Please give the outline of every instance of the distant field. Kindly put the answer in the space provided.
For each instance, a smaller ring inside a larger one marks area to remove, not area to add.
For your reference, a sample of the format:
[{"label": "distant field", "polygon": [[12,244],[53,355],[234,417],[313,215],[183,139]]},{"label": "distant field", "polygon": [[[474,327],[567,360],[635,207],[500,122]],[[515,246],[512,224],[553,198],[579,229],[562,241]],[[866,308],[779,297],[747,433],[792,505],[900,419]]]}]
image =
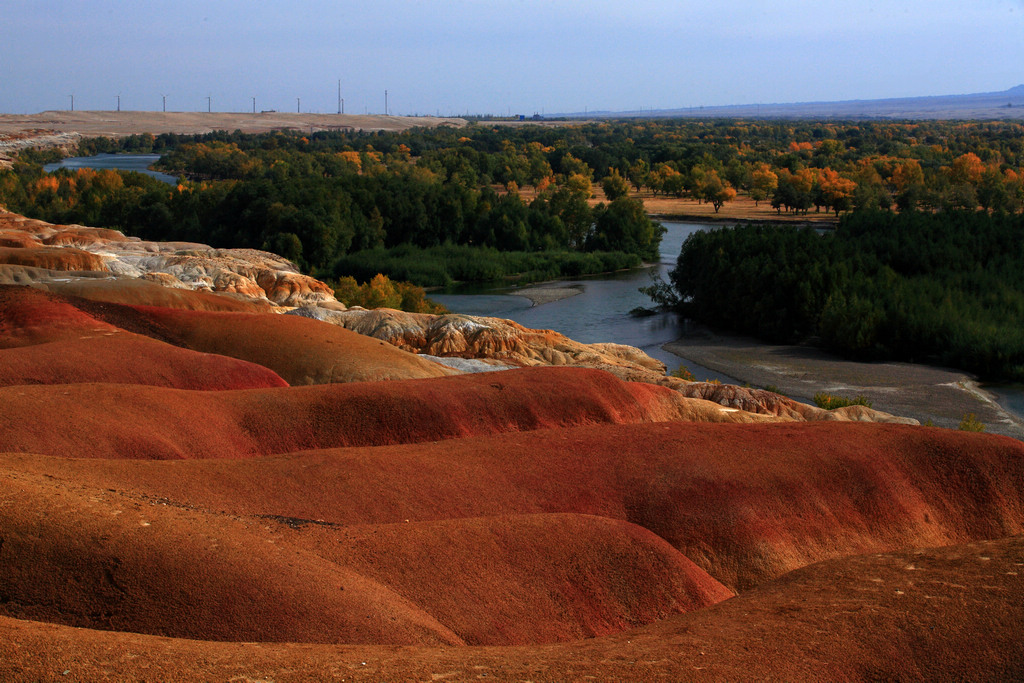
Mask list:
[{"label": "distant field", "polygon": [[[656,196],[646,189],[640,192],[630,191],[629,196],[642,200],[647,213],[661,220],[674,220],[704,222],[776,222],[800,224],[811,223],[829,225],[838,221],[833,214],[825,211],[819,212],[811,211],[804,215],[793,213],[780,213],[773,208],[770,201],[762,201],[756,204],[749,196],[741,195],[723,205],[717,214],[710,203],[697,201],[691,198],[660,195]],[[599,184],[595,183],[592,189],[594,195],[589,202],[592,206],[607,200]],[[527,200],[533,199],[537,193],[533,187],[519,188],[520,195]],[[501,191],[500,187],[494,189]]]},{"label": "distant field", "polygon": [[465,125],[465,120],[457,118],[415,117],[368,115],[307,114],[274,112],[254,114],[250,113],[204,112],[80,111],[49,111],[36,114],[24,115],[0,114],[0,134],[10,134],[30,130],[42,130],[60,132],[77,132],[84,136],[121,135],[152,133],[202,134],[217,130],[240,130],[247,133],[259,133],[277,129],[312,130],[329,130],[343,128],[396,131],[421,126],[451,125],[458,127]]}]

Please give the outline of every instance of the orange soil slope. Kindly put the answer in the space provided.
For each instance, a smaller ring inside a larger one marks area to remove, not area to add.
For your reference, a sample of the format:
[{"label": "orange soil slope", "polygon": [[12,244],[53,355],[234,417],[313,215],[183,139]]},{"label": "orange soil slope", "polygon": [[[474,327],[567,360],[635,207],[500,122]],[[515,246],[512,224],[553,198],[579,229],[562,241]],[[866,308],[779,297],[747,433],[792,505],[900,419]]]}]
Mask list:
[{"label": "orange soil slope", "polygon": [[[195,351],[210,353],[255,363],[271,370],[292,384],[298,384],[438,377],[454,374],[450,369],[384,343],[335,326],[300,317],[237,311],[210,311],[122,305],[115,302],[99,302],[17,286],[0,286],[0,347],[80,337],[82,332],[108,332],[120,329],[138,333]],[[232,301],[222,296],[208,294],[206,298],[184,297],[198,308],[210,298]],[[101,372],[97,371],[79,381],[105,381]],[[121,381],[115,372],[108,381]],[[174,294],[183,291],[157,288]],[[184,384],[178,388],[199,388]]]},{"label": "orange soil slope", "polygon": [[681,681],[800,680],[861,681],[892,680],[1022,680],[1024,672],[1024,579],[1024,538],[1016,538],[935,549],[845,558],[809,566],[768,585],[704,610],[673,617],[640,629],[600,638],[546,646],[431,648],[216,643],[87,630],[0,617],[0,677],[13,681],[190,681],[273,680],[282,683],[315,680],[375,681],[530,681],[549,683],[579,680],[628,681],[672,680]]},{"label": "orange soil slope", "polygon": [[8,455],[9,467],[86,483],[100,489],[115,488],[236,515],[273,515],[347,525],[399,523],[514,514],[579,513],[628,521],[656,533],[730,589],[744,590],[811,562],[849,554],[944,545],[1024,533],[1024,444],[1013,439],[925,428],[838,423],[759,425],[716,425],[671,423],[648,425],[597,425],[377,448],[347,449],[256,459],[240,463],[222,460],[179,462],[89,461]]},{"label": "orange soil slope", "polygon": [[174,343],[198,351],[219,354],[253,362],[272,369],[293,385],[440,377],[456,374],[453,370],[378,340],[332,325],[303,317],[279,315],[183,311],[169,308],[135,307],[139,314],[171,330]]},{"label": "orange soil slope", "polygon": [[4,572],[0,573],[0,609],[5,615],[99,628],[214,640],[359,643],[454,644],[460,640],[428,615],[379,584],[295,546],[277,543],[266,533],[241,521],[129,498],[111,492],[56,485],[44,478],[9,473],[1,482]]},{"label": "orange soil slope", "polygon": [[79,626],[213,640],[437,645],[465,643],[523,644],[607,633],[718,602],[732,594],[650,532],[613,520],[563,515],[345,529],[322,526],[299,532],[267,519],[230,517],[14,471],[0,476],[0,494],[7,503],[0,512],[4,534],[5,571],[0,577],[0,615]]},{"label": "orange soil slope", "polygon": [[65,384],[89,382],[101,382],[149,385],[194,390],[216,390],[285,387],[287,383],[271,370],[255,364],[226,357],[181,349],[149,338],[124,332],[119,332],[113,335],[62,341],[10,349],[0,349],[0,386],[35,384]]},{"label": "orange soil slope", "polygon": [[318,554],[351,567],[413,601],[471,644],[517,644],[565,641],[613,633],[714,604],[733,594],[656,535],[626,522],[597,517],[566,514],[549,514],[457,519],[444,521],[332,528],[288,520]]},{"label": "orange soil slope", "polygon": [[77,308],[69,302],[29,287],[17,286],[0,286],[0,348],[11,348],[68,339],[77,339],[84,335],[110,334],[118,331],[117,327],[97,319],[88,313]]},{"label": "orange soil slope", "polygon": [[[388,345],[341,328],[305,318],[264,313],[214,312],[120,305],[57,295],[26,287],[0,285],[0,348],[60,340],[75,340],[62,348],[73,350],[58,370],[55,366],[50,374],[61,381],[130,382],[194,389],[208,388],[201,382],[206,367],[220,362],[226,367],[247,367],[246,361],[268,368],[263,374],[297,384],[448,376],[455,371]],[[142,337],[130,342],[140,348],[139,356],[129,353],[121,358],[139,360],[129,376],[116,363],[117,348],[102,354],[91,368],[89,362],[76,369],[71,361],[96,351],[97,341],[75,353],[75,345],[85,337],[120,332],[122,345],[127,343],[125,329],[185,348],[180,350],[163,344],[147,348]],[[159,367],[163,358],[168,366],[182,369],[182,359],[202,358],[193,351],[219,355],[195,362],[194,377],[167,384],[166,375],[174,376],[174,369]],[[44,364],[35,374],[11,367],[7,384],[47,379],[46,358],[39,361]],[[283,385],[279,379],[272,383],[224,383],[220,388],[239,388]],[[103,363],[103,356],[110,356],[113,363]],[[152,372],[153,378],[148,380],[145,372]]]},{"label": "orange soil slope", "polygon": [[623,382],[602,371],[567,368],[531,368],[500,373],[397,382],[374,382],[220,392],[187,391],[137,385],[85,384],[55,386],[17,386],[0,388],[0,452],[28,452],[72,457],[165,459],[184,458],[238,458],[319,448],[416,442],[588,423],[650,422],[679,418],[686,400],[671,390],[652,385]]},{"label": "orange soil slope", "polygon": [[147,337],[127,332],[98,319],[61,298],[25,287],[0,287],[0,386],[24,384],[63,384],[83,382],[105,382],[153,385],[197,390],[284,387],[287,383],[268,368],[231,358],[182,349]]}]

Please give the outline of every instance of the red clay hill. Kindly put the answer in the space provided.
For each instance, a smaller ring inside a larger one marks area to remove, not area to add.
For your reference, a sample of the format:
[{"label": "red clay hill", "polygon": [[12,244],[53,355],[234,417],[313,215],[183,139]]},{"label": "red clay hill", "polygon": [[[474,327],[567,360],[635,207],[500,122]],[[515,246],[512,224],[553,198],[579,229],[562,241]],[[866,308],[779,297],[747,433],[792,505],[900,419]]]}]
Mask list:
[{"label": "red clay hill", "polygon": [[[604,680],[1020,680],[1024,667],[1024,445],[1013,439],[908,425],[827,421],[737,390],[692,393],[728,397],[751,411],[686,396],[672,385],[622,379],[652,371],[638,352],[573,344],[527,329],[499,344],[467,337],[465,348],[517,349],[527,368],[467,375],[409,351],[409,333],[462,323],[409,318],[396,344],[319,320],[344,309],[275,256],[203,252],[157,245],[152,260],[121,234],[19,221],[7,215],[4,249],[36,251],[2,256],[0,298],[0,679],[13,681]],[[106,271],[74,254],[56,262],[46,250],[64,248],[99,256]],[[318,308],[313,318],[280,314],[299,305]],[[550,367],[617,362],[617,376],[593,367]],[[551,344],[549,353],[521,345],[531,338]]]}]

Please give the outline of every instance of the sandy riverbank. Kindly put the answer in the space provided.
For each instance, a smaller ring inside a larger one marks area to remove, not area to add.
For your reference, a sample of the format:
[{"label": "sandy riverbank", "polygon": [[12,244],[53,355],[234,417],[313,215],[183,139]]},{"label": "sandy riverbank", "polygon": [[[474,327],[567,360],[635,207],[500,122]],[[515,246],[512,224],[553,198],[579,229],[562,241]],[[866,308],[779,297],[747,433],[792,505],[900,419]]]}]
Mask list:
[{"label": "sandy riverbank", "polygon": [[784,395],[810,402],[815,393],[822,391],[848,397],[863,395],[872,400],[874,408],[897,415],[916,418],[923,423],[930,419],[936,426],[956,428],[965,414],[974,413],[986,426],[986,431],[1024,439],[1024,424],[1001,408],[989,393],[980,388],[974,377],[961,371],[906,363],[863,363],[845,360],[811,347],[762,344],[750,338],[726,336],[698,326],[690,335],[662,347],[667,351],[721,373],[758,387],[773,385]]}]

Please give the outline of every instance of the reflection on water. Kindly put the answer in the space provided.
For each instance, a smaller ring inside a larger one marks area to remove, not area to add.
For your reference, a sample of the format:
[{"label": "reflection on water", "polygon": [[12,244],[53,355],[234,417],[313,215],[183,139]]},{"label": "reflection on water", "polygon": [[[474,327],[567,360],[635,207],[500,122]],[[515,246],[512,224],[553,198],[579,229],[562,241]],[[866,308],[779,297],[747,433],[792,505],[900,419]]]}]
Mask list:
[{"label": "reflection on water", "polygon": [[97,170],[108,169],[133,171],[149,175],[171,185],[177,184],[177,179],[173,176],[155,171],[149,170],[149,166],[157,162],[161,156],[157,154],[105,154],[86,157],[73,157],[64,159],[59,162],[48,164],[43,167],[46,172],[51,172],[60,168],[76,169],[89,168]]},{"label": "reflection on water", "polygon": [[714,372],[662,350],[661,346],[682,336],[684,331],[683,322],[676,314],[661,312],[640,318],[629,314],[635,308],[652,306],[652,301],[638,291],[640,287],[650,285],[655,274],[667,279],[686,237],[696,231],[721,227],[686,223],[663,223],[668,230],[661,244],[661,264],[651,267],[610,274],[560,281],[551,285],[558,288],[573,287],[582,289],[579,295],[535,307],[526,297],[514,296],[515,288],[459,288],[443,293],[431,293],[429,298],[444,304],[454,312],[511,319],[529,328],[554,330],[582,343],[612,342],[638,347],[651,356],[665,363],[670,371],[684,363],[698,379],[717,379],[724,382],[739,383],[734,379]]}]

